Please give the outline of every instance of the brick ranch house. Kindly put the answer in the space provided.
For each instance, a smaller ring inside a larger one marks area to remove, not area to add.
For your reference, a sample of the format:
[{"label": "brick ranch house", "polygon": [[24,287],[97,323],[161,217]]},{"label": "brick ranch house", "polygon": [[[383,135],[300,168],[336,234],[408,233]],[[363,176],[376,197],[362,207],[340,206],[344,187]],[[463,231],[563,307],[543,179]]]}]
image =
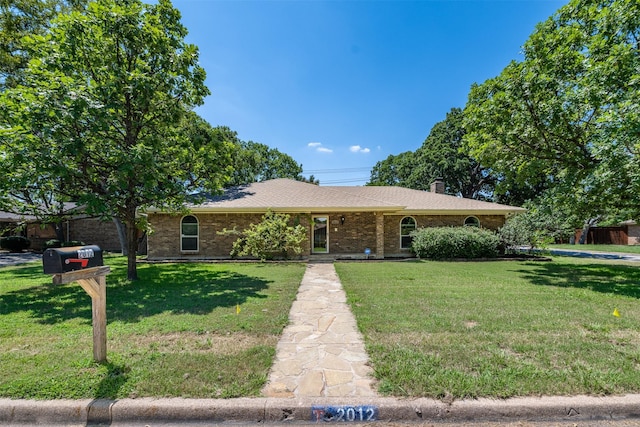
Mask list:
[{"label": "brick ranch house", "polygon": [[429,192],[396,187],[369,186],[320,186],[288,179],[276,179],[227,189],[223,195],[212,197],[201,204],[188,206],[189,214],[181,216],[151,209],[146,212],[153,232],[148,236],[148,260],[222,259],[230,258],[230,251],[237,236],[217,234],[224,229],[245,230],[251,223],[259,223],[267,210],[289,214],[293,222],[303,225],[308,231],[307,241],[303,247],[303,257],[324,256],[339,258],[363,258],[367,250],[369,257],[378,259],[411,256],[409,232],[421,227],[473,225],[495,230],[503,225],[507,217],[525,210],[521,208],[444,195],[444,182],[436,181]]},{"label": "brick ranch house", "polygon": [[[120,252],[121,248],[115,224],[111,221],[104,221],[81,214],[77,214],[62,223],[64,241],[81,241],[86,244],[96,244],[106,251]],[[0,212],[0,236],[19,235],[28,238],[31,242],[30,250],[42,251],[45,241],[57,238],[53,225],[41,223],[36,217],[29,215],[20,215],[7,212]]]}]

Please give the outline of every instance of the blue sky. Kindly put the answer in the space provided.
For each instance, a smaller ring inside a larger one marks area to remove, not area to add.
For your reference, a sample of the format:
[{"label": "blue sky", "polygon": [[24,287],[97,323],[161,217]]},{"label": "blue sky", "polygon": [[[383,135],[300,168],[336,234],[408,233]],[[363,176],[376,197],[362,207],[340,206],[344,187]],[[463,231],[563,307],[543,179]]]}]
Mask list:
[{"label": "blue sky", "polygon": [[207,72],[207,84],[213,94],[196,111],[213,126],[223,125],[235,130],[242,140],[260,142],[288,154],[303,165],[305,175],[314,175],[323,185],[363,185],[369,179],[371,167],[391,154],[418,149],[434,124],[444,119],[447,112],[454,107],[463,108],[471,85],[495,76],[512,60],[519,60],[521,47],[538,23],[551,15],[566,2],[553,0],[343,1],[263,1],[174,0],[173,4],[181,11],[183,24],[189,29],[188,41],[200,48],[200,62]]}]

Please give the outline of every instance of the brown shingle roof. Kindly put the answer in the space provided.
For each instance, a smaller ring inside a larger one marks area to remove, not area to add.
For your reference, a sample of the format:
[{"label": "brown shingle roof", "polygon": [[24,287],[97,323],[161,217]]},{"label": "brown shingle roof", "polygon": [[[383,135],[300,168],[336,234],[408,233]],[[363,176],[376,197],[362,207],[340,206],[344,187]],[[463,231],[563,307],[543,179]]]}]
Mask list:
[{"label": "brown shingle roof", "polygon": [[403,211],[422,211],[447,212],[456,212],[461,211],[468,212],[472,211],[493,212],[516,212],[525,211],[525,209],[501,204],[481,201],[473,199],[462,198],[448,195],[400,187],[384,186],[368,186],[364,187],[332,187],[339,188],[344,192],[362,197],[366,197],[374,199],[380,199],[396,205],[403,206]]},{"label": "brown shingle roof", "polygon": [[193,212],[250,212],[271,210],[294,212],[337,211],[375,211],[434,214],[506,214],[524,211],[524,209],[505,205],[398,187],[321,186],[288,179],[275,179],[229,189],[221,196],[211,197],[202,204],[188,206]]}]

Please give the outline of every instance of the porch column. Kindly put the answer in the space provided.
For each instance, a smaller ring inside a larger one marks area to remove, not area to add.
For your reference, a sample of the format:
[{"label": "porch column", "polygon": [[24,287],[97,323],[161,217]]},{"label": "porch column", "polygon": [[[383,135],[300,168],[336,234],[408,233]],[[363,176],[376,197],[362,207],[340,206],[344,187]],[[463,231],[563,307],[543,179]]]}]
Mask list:
[{"label": "porch column", "polygon": [[376,212],[376,258],[384,259],[384,245],[385,241],[384,236],[384,216],[382,212]]}]

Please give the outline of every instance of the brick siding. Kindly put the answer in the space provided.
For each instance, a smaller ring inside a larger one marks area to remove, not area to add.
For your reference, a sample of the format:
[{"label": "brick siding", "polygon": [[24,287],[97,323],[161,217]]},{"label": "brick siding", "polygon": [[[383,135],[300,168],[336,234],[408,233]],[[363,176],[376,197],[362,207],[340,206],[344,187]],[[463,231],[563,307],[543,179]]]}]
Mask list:
[{"label": "brick siding", "polygon": [[[115,224],[111,221],[103,221],[93,218],[81,218],[63,222],[63,234],[65,238],[74,241],[80,241],[88,245],[97,245],[105,251],[120,252],[121,249]],[[38,223],[32,223],[27,226],[26,234],[31,241],[31,249],[38,250],[42,250],[45,242],[49,240],[57,238],[53,225],[47,225],[43,226]]]},{"label": "brick siding", "polygon": [[[401,256],[406,256],[411,254],[410,249],[400,249],[400,221],[407,216],[411,216],[416,220],[417,228],[434,227],[463,226],[465,220],[470,215],[387,215],[384,218],[385,242],[384,251],[386,257]],[[492,230],[496,230],[504,225],[505,217],[501,215],[476,215],[480,222],[481,227]]]},{"label": "brick siding", "polygon": [[[197,251],[191,252],[181,252],[180,243],[181,238],[180,227],[182,216],[162,214],[149,214],[148,220],[152,227],[153,231],[148,237],[148,259],[224,259],[229,258],[233,243],[239,237],[234,235],[219,235],[224,229],[231,230],[235,228],[240,232],[251,225],[261,222],[263,214],[191,214],[198,219],[199,231],[199,247]],[[309,230],[309,215],[291,214],[291,223],[299,223]],[[309,244],[305,244],[306,251],[303,255],[309,255]]]},{"label": "brick siding", "polygon": [[[318,213],[313,216],[325,216],[329,217],[329,254],[364,254],[365,249],[369,248],[372,254],[376,253],[377,244],[376,235],[376,215],[372,212],[354,213],[347,212],[343,213],[336,213],[326,214]],[[344,216],[344,225],[341,220]]]},{"label": "brick siding", "polygon": [[[407,215],[387,215],[383,217],[381,213],[367,212],[333,212],[329,214],[321,212],[314,212],[310,214],[290,214],[292,223],[299,223],[308,229],[308,239],[303,244],[303,256],[308,256],[311,252],[312,231],[310,225],[313,216],[329,217],[329,254],[363,254],[368,247],[376,257],[410,256],[410,250],[400,250],[400,221]],[[180,223],[183,216],[153,213],[147,216],[154,232],[148,236],[148,257],[153,260],[164,259],[229,259],[233,242],[238,238],[233,235],[221,235],[217,233],[223,230],[235,228],[240,231],[248,228],[250,224],[260,222],[263,214],[193,214],[199,221],[199,250],[194,252],[180,252]],[[451,216],[423,215],[413,215],[419,227],[450,226],[461,226],[468,215]],[[504,215],[478,215],[482,227],[495,230],[504,224]],[[384,236],[377,235],[384,226]],[[344,216],[344,223],[340,220]]]},{"label": "brick siding", "polygon": [[85,218],[83,219],[76,219],[70,222],[69,238],[73,241],[80,241],[88,245],[97,245],[104,251],[121,252],[121,247],[116,227],[113,221],[104,221],[94,218]]}]

